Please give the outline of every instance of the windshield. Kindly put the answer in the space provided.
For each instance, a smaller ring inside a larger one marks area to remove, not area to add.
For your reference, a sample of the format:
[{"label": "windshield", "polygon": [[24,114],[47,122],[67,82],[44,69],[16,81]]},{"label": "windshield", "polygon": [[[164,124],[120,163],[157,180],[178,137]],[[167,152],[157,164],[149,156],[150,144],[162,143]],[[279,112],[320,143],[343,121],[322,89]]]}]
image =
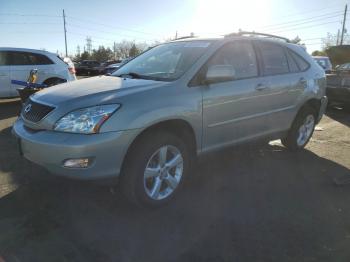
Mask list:
[{"label": "windshield", "polygon": [[179,78],[201,57],[210,45],[211,41],[193,41],[189,42],[176,42],[164,44],[155,47],[135,58],[123,66],[112,75],[117,76],[124,76],[132,73],[133,76],[137,75],[137,78],[150,79],[162,81],[171,81]]}]

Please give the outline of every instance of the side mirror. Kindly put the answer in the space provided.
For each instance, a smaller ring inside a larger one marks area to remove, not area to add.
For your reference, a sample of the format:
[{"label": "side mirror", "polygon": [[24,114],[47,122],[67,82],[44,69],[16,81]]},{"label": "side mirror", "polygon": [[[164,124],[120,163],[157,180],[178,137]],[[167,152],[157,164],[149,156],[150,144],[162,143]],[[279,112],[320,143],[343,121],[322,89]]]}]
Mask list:
[{"label": "side mirror", "polygon": [[231,81],[235,79],[235,70],[233,66],[231,65],[210,65],[208,69],[204,80],[205,84],[217,83],[220,82]]}]

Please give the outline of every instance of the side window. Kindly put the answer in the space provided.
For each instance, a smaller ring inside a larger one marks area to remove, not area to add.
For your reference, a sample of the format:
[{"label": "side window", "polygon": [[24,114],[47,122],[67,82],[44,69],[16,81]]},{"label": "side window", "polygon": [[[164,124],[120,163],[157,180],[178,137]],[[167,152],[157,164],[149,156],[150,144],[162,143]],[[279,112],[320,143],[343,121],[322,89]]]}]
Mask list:
[{"label": "side window", "polygon": [[263,66],[262,71],[264,76],[271,75],[275,75],[288,73],[289,71],[287,59],[283,47],[277,44],[265,42],[260,42],[258,46],[260,50],[262,59]]},{"label": "side window", "polygon": [[253,77],[258,75],[258,70],[256,60],[255,52],[253,47],[250,42],[242,41],[238,41],[236,42],[227,44],[216,53],[209,61],[208,65],[232,65],[235,71],[235,78],[238,79]]},{"label": "side window", "polygon": [[5,51],[0,51],[0,66],[10,65],[9,64],[9,62],[7,58],[7,52]]},{"label": "side window", "polygon": [[291,55],[290,52],[287,52],[287,56],[289,67],[290,72],[293,73],[300,72],[299,68],[296,62]]},{"label": "side window", "polygon": [[32,64],[28,55],[28,53],[24,52],[10,51],[9,54],[10,61],[10,65],[30,65]]},{"label": "side window", "polygon": [[302,57],[298,55],[294,52],[290,50],[289,51],[290,55],[291,55],[297,64],[300,70],[300,71],[304,71],[308,69],[309,67],[309,63],[305,61]]},{"label": "side window", "polygon": [[36,65],[44,65],[53,64],[52,60],[45,56],[45,55],[33,53],[28,53],[29,58],[31,62],[31,64]]}]

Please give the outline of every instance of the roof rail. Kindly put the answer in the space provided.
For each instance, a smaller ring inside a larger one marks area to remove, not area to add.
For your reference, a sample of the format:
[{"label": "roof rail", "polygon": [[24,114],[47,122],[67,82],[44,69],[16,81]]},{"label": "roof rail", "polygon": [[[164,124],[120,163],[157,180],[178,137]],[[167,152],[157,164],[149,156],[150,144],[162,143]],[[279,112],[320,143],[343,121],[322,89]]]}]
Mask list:
[{"label": "roof rail", "polygon": [[248,35],[253,35],[269,37],[274,38],[280,39],[286,41],[288,43],[292,42],[287,38],[275,35],[263,33],[255,32],[244,31],[240,31],[237,33],[231,33],[224,36],[227,37],[239,36]]},{"label": "roof rail", "polygon": [[191,35],[189,36],[185,36],[174,39],[175,41],[178,40],[186,39],[191,38],[195,38],[198,36]]}]

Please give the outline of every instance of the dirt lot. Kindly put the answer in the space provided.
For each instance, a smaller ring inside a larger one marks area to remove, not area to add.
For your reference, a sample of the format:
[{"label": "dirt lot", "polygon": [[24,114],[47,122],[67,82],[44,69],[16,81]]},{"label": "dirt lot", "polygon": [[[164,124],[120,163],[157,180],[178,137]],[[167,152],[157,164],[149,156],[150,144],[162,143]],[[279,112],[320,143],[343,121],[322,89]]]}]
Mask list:
[{"label": "dirt lot", "polygon": [[136,209],[123,202],[118,193],[113,193],[107,188],[75,181],[69,181],[52,176],[44,170],[20,158],[17,152],[16,142],[11,136],[11,126],[19,109],[19,101],[0,101],[0,261],[33,261],[227,261],[350,261],[350,186],[335,186],[332,179],[350,176],[350,114],[336,109],[331,111],[324,117],[306,150],[299,153],[290,153],[277,142],[266,145],[252,145],[239,147],[206,157],[185,189],[175,201],[162,209],[150,211]]}]

